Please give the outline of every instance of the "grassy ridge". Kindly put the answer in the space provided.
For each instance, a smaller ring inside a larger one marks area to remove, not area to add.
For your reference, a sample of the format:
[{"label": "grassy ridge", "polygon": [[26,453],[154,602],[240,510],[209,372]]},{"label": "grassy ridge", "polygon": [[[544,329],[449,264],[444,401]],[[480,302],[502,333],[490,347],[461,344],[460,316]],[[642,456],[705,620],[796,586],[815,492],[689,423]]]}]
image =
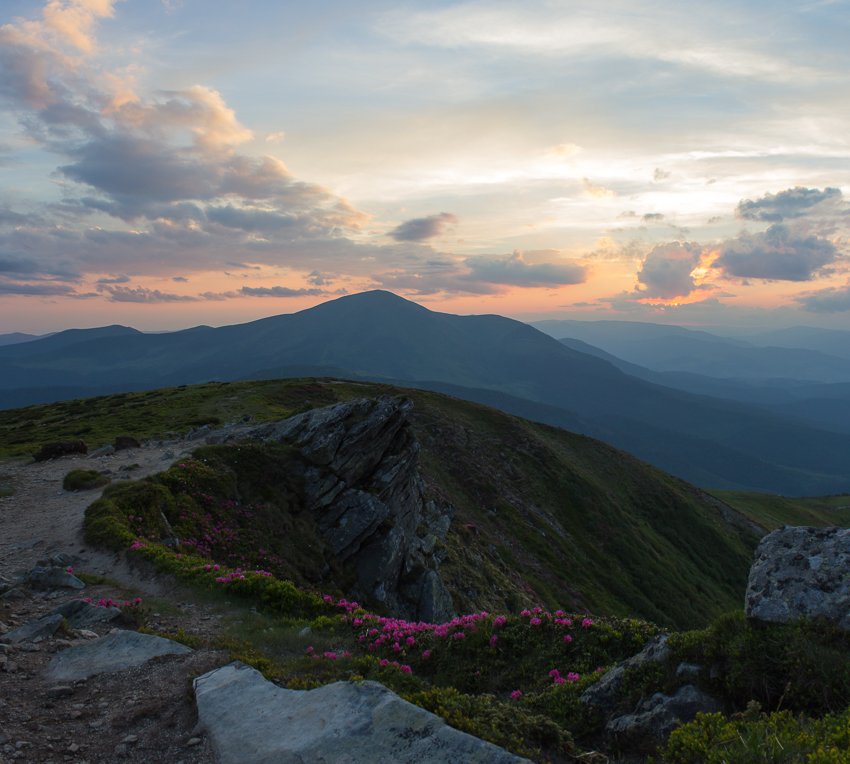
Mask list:
[{"label": "grassy ridge", "polygon": [[510,609],[539,604],[617,615],[638,615],[663,625],[690,627],[704,624],[712,617],[740,604],[756,535],[724,519],[716,505],[693,487],[598,441],[439,394],[384,385],[311,379],[209,384],[111,396],[0,412],[0,455],[30,453],[44,440],[83,438],[92,446],[110,442],[117,433],[128,433],[140,439],[187,432],[202,423],[232,421],[247,415],[258,421],[279,418],[306,409],[356,397],[401,393],[413,399],[412,427],[422,446],[422,472],[432,492],[456,505],[457,514],[446,542],[448,549],[442,572],[459,610]]},{"label": "grassy ridge", "polygon": [[[345,590],[347,570],[325,572],[332,563],[286,467],[287,448],[263,445],[204,447],[156,477],[112,486],[87,511],[88,538],[147,558],[162,569],[225,594],[247,600],[276,621],[255,640],[244,629],[239,644],[266,673],[291,688],[307,688],[339,679],[376,679],[458,727],[539,761],[570,762],[599,743],[602,721],[579,702],[579,696],[603,668],[636,651],[657,626],[622,616],[641,616],[664,626],[709,628],[672,635],[673,657],[655,673],[630,677],[634,700],[668,688],[682,659],[702,665],[698,680],[736,716],[709,715],[681,728],[659,756],[672,764],[712,761],[762,762],[765,743],[778,746],[775,760],[839,762],[849,742],[846,722],[850,688],[847,636],[821,624],[761,625],[748,623],[739,610],[752,551],[759,536],[744,517],[768,528],[789,522],[828,524],[849,519],[846,497],[789,500],[756,494],[716,493],[717,499],[598,441],[434,393],[378,385],[314,380],[205,385],[115,396],[0,413],[0,454],[29,454],[43,441],[82,436],[93,447],[126,432],[140,439],[180,433],[207,422],[274,419],[309,408],[361,396],[402,393],[413,399],[412,427],[421,445],[421,465],[428,492],[456,505],[442,570],[458,611],[471,613],[444,626],[409,624],[365,612],[352,603],[316,594],[316,588]],[[285,651],[269,640],[276,628],[290,644]],[[184,541],[180,548],[158,543],[173,534]]]},{"label": "grassy ridge", "polygon": [[804,526],[845,526],[850,524],[850,495],[843,495],[820,497],[786,497],[750,492],[722,491],[711,491],[712,495],[741,512],[768,531],[787,525]]}]

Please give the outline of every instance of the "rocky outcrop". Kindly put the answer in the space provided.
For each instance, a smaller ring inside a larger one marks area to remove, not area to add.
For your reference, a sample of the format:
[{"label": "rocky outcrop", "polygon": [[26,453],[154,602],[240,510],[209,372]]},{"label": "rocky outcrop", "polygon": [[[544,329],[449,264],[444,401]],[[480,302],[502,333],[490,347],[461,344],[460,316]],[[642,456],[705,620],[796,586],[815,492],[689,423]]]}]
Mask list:
[{"label": "rocky outcrop", "polygon": [[625,675],[628,670],[636,669],[648,663],[665,663],[672,653],[667,645],[668,634],[659,634],[649,640],[640,652],[621,662],[604,674],[599,680],[588,687],[580,697],[582,703],[596,707],[606,716],[610,715],[620,702],[620,692]]},{"label": "rocky outcrop", "polygon": [[526,761],[494,745],[447,726],[442,719],[406,701],[376,682],[338,682],[309,691],[286,690],[273,684],[253,669],[237,661],[196,678],[194,684],[199,723],[206,731],[221,764],[270,764],[274,762],[347,762],[351,764],[371,764],[375,762],[396,762],[400,764],[443,764],[448,761],[487,764],[517,764]]},{"label": "rocky outcrop", "polygon": [[669,635],[659,634],[649,640],[640,652],[618,664],[585,690],[580,697],[581,702],[596,709],[604,719],[606,736],[615,748],[632,753],[650,753],[665,741],[673,729],[693,719],[697,713],[721,710],[720,703],[689,682],[698,678],[701,667],[695,664],[680,663],[675,670],[677,688],[670,694],[658,692],[627,704],[623,687],[627,673],[651,664],[667,664],[667,670],[672,671],[673,654],[667,643]]},{"label": "rocky outcrop", "polygon": [[745,601],[746,612],[749,617],[767,622],[786,623],[801,618],[824,618],[843,629],[850,629],[850,529],[845,528],[783,527],[765,536],[757,548],[749,576]]},{"label": "rocky outcrop", "polygon": [[612,719],[606,724],[606,732],[620,749],[632,752],[652,752],[656,747],[664,742],[672,731],[679,726],[694,719],[697,713],[721,711],[721,706],[717,701],[693,685],[683,685],[672,695],[656,693],[646,700],[640,703],[634,713],[625,714]]},{"label": "rocky outcrop", "polygon": [[427,499],[418,468],[419,447],[406,416],[412,405],[410,400],[385,396],[377,399],[360,399],[314,410],[277,422],[240,430],[232,435],[215,435],[208,440],[219,442],[238,439],[274,441],[294,446],[302,456],[305,505],[315,514],[322,534],[331,551],[342,561],[351,563],[357,573],[357,588],[352,594],[381,602],[390,612],[410,618],[433,621],[446,620],[454,614],[451,599],[439,575],[440,543],[447,533],[454,509]]}]

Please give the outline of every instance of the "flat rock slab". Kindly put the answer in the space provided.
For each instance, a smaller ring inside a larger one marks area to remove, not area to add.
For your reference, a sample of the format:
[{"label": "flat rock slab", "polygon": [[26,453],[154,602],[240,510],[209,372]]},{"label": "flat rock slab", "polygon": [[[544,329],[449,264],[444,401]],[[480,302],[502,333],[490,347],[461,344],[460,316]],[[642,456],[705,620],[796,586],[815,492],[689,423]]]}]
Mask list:
[{"label": "flat rock slab", "polygon": [[205,728],[221,764],[371,764],[377,762],[393,762],[397,764],[444,764],[448,762],[491,764],[515,764],[526,761],[496,746],[450,727],[442,719],[402,699],[379,683],[368,681],[356,683],[338,682],[309,691],[286,690],[265,680],[259,672],[236,661],[199,677],[194,684],[200,724]]},{"label": "flat rock slab", "polygon": [[96,606],[82,600],[72,600],[54,609],[50,614],[58,614],[66,619],[70,627],[78,629],[86,628],[101,623],[107,623],[118,618],[122,615],[121,610],[113,606]]},{"label": "flat rock slab", "polygon": [[116,630],[101,638],[87,644],[65,650],[54,655],[45,672],[45,676],[51,680],[63,682],[80,680],[99,674],[116,672],[141,665],[154,658],[165,655],[179,655],[191,652],[190,648],[168,639],[128,630]]},{"label": "flat rock slab", "polygon": [[745,602],[746,613],[749,617],[768,622],[787,623],[800,618],[822,617],[846,630],[850,630],[850,528],[837,528],[792,527],[788,526],[774,531],[763,538],[755,552],[755,561],[750,570]]},{"label": "flat rock slab", "polygon": [[28,623],[14,630],[8,632],[0,637],[0,642],[4,642],[10,644],[17,644],[34,640],[40,637],[43,638],[53,635],[59,628],[64,620],[62,615],[51,614],[39,619]]},{"label": "flat rock slab", "polygon": [[25,581],[33,588],[49,589],[62,588],[81,589],[85,588],[85,583],[81,580],[61,567],[55,566],[43,567],[39,566],[32,569],[28,574]]}]

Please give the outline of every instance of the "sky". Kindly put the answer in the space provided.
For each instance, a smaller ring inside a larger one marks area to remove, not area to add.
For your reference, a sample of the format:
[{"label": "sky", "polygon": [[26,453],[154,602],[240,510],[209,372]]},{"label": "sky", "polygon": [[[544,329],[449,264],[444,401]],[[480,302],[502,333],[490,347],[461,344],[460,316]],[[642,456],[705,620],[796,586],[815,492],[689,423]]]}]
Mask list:
[{"label": "sky", "polygon": [[152,331],[234,323],[297,310],[366,289],[387,289],[436,310],[540,318],[612,319],[763,329],[797,324],[850,329],[850,1],[697,2],[666,0],[463,2],[212,0],[5,0],[0,5],[0,332],[41,332],[118,323]]}]

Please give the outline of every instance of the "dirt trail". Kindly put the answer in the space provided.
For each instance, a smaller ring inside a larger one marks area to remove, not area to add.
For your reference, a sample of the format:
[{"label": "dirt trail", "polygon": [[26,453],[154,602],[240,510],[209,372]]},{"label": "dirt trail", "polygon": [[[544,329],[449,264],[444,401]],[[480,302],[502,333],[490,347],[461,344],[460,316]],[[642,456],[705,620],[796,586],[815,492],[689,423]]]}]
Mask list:
[{"label": "dirt trail", "polygon": [[[0,645],[0,764],[20,762],[93,764],[119,761],[207,764],[215,760],[203,735],[195,730],[196,717],[190,679],[230,660],[224,653],[199,649],[187,657],[172,656],[151,661],[143,667],[59,686],[42,675],[53,653],[83,643],[96,635],[60,631],[50,638],[16,645]],[[148,615],[148,626],[173,634],[178,628],[204,637],[216,632],[227,614],[212,606],[192,601],[191,595],[172,580],[128,566],[123,557],[90,547],[83,541],[82,528],[85,508],[100,495],[101,489],[71,493],[61,489],[64,476],[72,469],[108,470],[113,481],[140,477],[159,472],[200,443],[181,441],[152,444],[99,457],[70,456],[37,464],[28,459],[0,460],[0,485],[13,488],[14,494],[0,499],[0,593],[42,559],[62,553],[72,558],[75,570],[102,576],[117,584],[89,585],[83,592],[71,590],[36,591],[22,585],[0,595],[0,634],[39,618],[66,601],[82,597],[123,599],[128,592],[166,604]],[[108,632],[112,626],[92,627],[99,636]]]},{"label": "dirt trail", "polygon": [[[154,443],[101,456],[74,455],[36,463],[28,458],[0,460],[0,482],[13,490],[12,496],[0,498],[0,576],[11,578],[15,572],[30,569],[37,559],[61,553],[97,562],[99,566],[109,565],[108,556],[84,544],[82,533],[83,516],[86,507],[100,496],[102,489],[74,492],[63,491],[62,484],[65,475],[76,468],[107,472],[112,481],[140,478],[164,470],[176,459],[199,444],[183,441]],[[89,565],[84,566],[88,573],[102,573]],[[110,570],[103,570],[102,575],[110,575]]]}]

